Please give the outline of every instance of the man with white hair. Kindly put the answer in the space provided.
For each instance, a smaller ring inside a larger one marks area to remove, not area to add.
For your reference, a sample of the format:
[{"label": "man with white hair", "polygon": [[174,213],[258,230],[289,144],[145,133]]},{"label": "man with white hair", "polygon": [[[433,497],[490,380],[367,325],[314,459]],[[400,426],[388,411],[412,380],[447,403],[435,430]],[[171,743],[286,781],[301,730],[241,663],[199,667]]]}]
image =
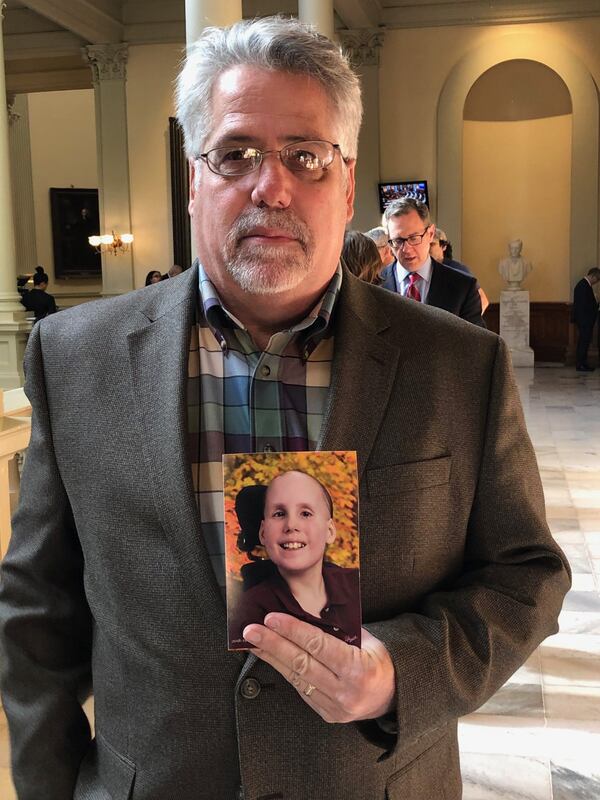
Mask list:
[{"label": "man with white hair", "polygon": [[388,242],[388,236],[386,230],[380,226],[372,229],[366,232],[366,235],[374,241],[378,249],[382,263],[382,267],[386,267],[392,264],[396,260]]},{"label": "man with white hair", "polygon": [[[569,580],[567,563],[548,531],[535,457],[526,433],[505,345],[494,335],[355,279],[339,265],[345,225],[352,215],[355,163],[361,112],[359,81],[336,45],[295,20],[268,18],[205,31],[190,51],[178,82],[177,103],[191,169],[190,212],[199,263],[179,276],[124,296],[78,307],[41,321],[29,336],[26,389],[33,408],[32,433],[10,548],[3,565],[0,599],[3,703],[9,720],[14,780],[20,800],[303,800],[318,798],[365,800],[458,800],[461,795],[456,719],[483,704],[555,626]],[[242,637],[256,646],[251,654],[227,651],[221,457],[224,452],[357,450],[361,492],[362,645],[359,649],[294,616],[275,612],[244,628]],[[94,688],[95,739],[80,704]]]}]

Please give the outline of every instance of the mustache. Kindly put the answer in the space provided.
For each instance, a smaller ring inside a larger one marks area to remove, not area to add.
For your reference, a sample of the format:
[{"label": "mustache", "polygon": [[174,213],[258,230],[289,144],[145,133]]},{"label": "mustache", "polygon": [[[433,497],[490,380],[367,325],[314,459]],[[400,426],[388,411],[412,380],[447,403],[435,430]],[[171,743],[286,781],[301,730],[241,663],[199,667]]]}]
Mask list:
[{"label": "mustache", "polygon": [[248,235],[252,230],[258,227],[277,228],[296,239],[305,251],[309,249],[312,239],[310,232],[307,226],[293,211],[272,209],[268,210],[255,208],[242,213],[235,221],[228,233],[226,239],[227,248],[235,248],[241,239]]}]

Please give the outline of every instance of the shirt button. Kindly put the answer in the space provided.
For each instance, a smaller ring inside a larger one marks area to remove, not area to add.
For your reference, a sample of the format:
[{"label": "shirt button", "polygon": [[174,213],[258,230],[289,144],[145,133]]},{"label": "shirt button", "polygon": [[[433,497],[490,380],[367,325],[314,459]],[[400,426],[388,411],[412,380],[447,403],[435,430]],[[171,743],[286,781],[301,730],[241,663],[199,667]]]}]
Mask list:
[{"label": "shirt button", "polygon": [[271,368],[267,365],[266,364],[261,367],[261,373],[264,377],[268,377],[271,373]]},{"label": "shirt button", "polygon": [[334,627],[333,630],[335,632],[339,632],[339,628],[338,627]]},{"label": "shirt button", "polygon": [[240,692],[243,697],[248,700],[257,698],[256,697],[260,694],[261,688],[259,681],[254,678],[246,678],[242,683],[240,688]]}]

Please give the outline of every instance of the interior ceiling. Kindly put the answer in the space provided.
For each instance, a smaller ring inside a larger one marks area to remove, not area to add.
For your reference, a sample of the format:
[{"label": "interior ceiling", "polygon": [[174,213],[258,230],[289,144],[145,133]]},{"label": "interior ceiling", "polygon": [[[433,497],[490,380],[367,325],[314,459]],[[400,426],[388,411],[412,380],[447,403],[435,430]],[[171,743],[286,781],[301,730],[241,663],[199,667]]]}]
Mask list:
[{"label": "interior ceiling", "polygon": [[[8,93],[69,88],[69,67],[65,59],[71,58],[71,74],[78,89],[91,83],[90,70],[80,61],[82,45],[127,42],[131,44],[158,43],[183,43],[185,39],[185,0],[6,0],[3,28]],[[391,29],[456,25],[502,24],[547,21],[600,15],[600,0],[444,0],[334,0],[335,22],[337,30],[373,28]],[[243,13],[246,18],[277,13],[298,14],[298,0],[243,0]]]}]

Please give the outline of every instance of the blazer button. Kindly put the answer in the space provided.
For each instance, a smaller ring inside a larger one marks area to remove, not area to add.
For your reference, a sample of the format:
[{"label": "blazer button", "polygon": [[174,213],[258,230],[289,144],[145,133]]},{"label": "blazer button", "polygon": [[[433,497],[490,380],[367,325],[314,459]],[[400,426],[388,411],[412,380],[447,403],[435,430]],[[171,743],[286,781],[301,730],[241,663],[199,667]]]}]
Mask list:
[{"label": "blazer button", "polygon": [[250,700],[250,699],[255,699],[259,695],[261,690],[261,686],[258,680],[254,678],[245,678],[240,687],[240,692],[243,698]]}]

